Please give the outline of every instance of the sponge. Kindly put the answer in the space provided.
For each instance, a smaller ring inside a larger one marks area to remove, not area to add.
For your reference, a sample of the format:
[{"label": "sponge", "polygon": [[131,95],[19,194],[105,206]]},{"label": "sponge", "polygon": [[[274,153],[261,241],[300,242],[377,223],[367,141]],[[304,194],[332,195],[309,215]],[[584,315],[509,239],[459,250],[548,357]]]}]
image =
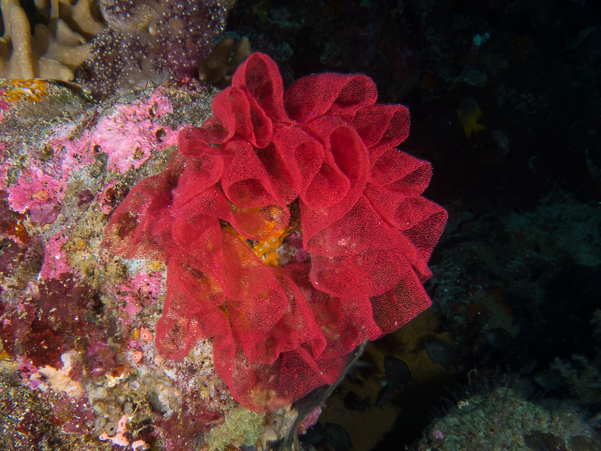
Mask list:
[{"label": "sponge", "polygon": [[226,413],[224,423],[212,429],[205,439],[206,443],[210,450],[223,450],[228,444],[238,448],[243,445],[247,446],[251,446],[255,444],[263,430],[262,422],[265,416],[245,409],[238,405]]}]

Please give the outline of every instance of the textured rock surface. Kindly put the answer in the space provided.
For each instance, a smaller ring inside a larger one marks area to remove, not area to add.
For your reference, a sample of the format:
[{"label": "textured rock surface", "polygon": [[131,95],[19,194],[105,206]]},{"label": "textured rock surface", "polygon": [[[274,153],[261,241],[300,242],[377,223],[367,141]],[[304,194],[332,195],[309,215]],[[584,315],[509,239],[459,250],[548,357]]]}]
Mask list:
[{"label": "textured rock surface", "polygon": [[148,82],[161,83],[171,76],[193,76],[198,74],[198,66],[209,53],[216,38],[223,32],[228,11],[233,7],[235,0],[195,0],[183,2],[176,2],[165,0],[139,1],[115,0],[100,0],[99,4],[102,15],[109,27],[99,35],[91,44],[90,57],[77,72],[77,80],[92,90],[95,97],[104,98],[115,92],[124,92],[131,88],[143,88]]},{"label": "textured rock surface", "polygon": [[[166,362],[158,355],[152,338],[165,294],[164,265],[151,261],[116,259],[100,250],[101,237],[109,216],[135,182],[161,169],[173,150],[175,132],[182,123],[202,122],[210,112],[211,93],[196,84],[173,84],[92,107],[66,89],[47,84],[38,84],[34,98],[25,90],[7,102],[0,120],[0,189],[1,193],[0,252],[0,335],[3,358],[12,361],[13,374],[17,374],[18,396],[40,398],[40,414],[22,440],[35,433],[40,439],[60,433],[60,449],[111,449],[114,445],[143,447],[157,442],[167,449],[191,449],[214,424],[223,421],[223,412],[234,405],[226,387],[213,370],[211,342],[201,342],[187,358],[177,362]],[[16,88],[4,80],[7,90]],[[17,440],[17,435],[9,435],[7,440]]]}]

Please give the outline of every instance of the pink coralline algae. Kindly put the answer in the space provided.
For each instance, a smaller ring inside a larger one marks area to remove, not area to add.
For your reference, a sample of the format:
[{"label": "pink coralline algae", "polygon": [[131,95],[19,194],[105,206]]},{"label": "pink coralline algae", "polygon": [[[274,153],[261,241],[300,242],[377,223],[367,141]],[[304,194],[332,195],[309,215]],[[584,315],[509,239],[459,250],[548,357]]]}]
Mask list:
[{"label": "pink coralline algae", "polygon": [[[155,302],[158,297],[162,287],[163,279],[162,274],[158,273],[150,274],[146,272],[141,272],[124,283],[118,286],[116,292],[117,298],[125,302],[124,306],[120,308],[125,312],[127,312],[131,318],[141,311],[143,307]],[[129,318],[124,318],[125,323],[129,323]]]},{"label": "pink coralline algae", "polygon": [[[124,173],[133,168],[137,169],[150,158],[152,151],[162,151],[175,144],[177,134],[168,127],[157,123],[157,119],[171,111],[170,101],[157,89],[149,98],[136,101],[129,105],[116,105],[114,113],[102,118],[96,126],[84,132],[78,139],[71,138],[76,129],[76,124],[69,124],[56,127],[42,145],[53,157],[48,160],[42,160],[32,155],[27,168],[22,170],[16,182],[9,187],[7,181],[7,173],[10,163],[6,162],[0,165],[0,189],[5,189],[8,194],[9,206],[16,212],[27,214],[30,220],[35,224],[44,225],[54,223],[59,215],[60,205],[64,198],[68,180],[76,173],[91,165],[101,153],[106,155],[106,166],[108,170]],[[101,202],[100,208],[107,214],[112,211],[112,207]],[[6,143],[0,143],[0,152],[5,153]]]},{"label": "pink coralline algae", "polygon": [[9,196],[9,201],[12,209],[17,212],[22,213],[30,211],[31,220],[42,225],[53,223],[58,215],[58,211],[55,206],[63,199],[64,195],[65,182],[56,179],[46,174],[39,168],[33,167],[23,171],[19,177],[16,184],[12,187],[7,189]]},{"label": "pink coralline algae", "polygon": [[[137,301],[132,295],[124,297],[125,302],[125,306],[121,308],[122,311],[128,313],[129,317],[133,317],[140,312],[142,308]],[[124,318],[124,324],[130,324],[130,319],[128,318]]]},{"label": "pink coralline algae", "polygon": [[103,118],[89,137],[89,146],[96,152],[102,152],[108,155],[107,169],[124,173],[131,168],[138,169],[150,156],[151,149],[162,150],[176,143],[176,134],[168,127],[157,124],[152,119],[160,116],[172,110],[168,98],[157,93],[146,100],[137,102],[131,105],[120,106],[114,114]]},{"label": "pink coralline algae", "polygon": [[162,273],[153,273],[141,272],[136,275],[133,280],[134,288],[142,295],[153,301],[157,299],[161,290],[164,279]]},{"label": "pink coralline algae", "polygon": [[60,170],[55,170],[56,175],[64,179],[71,175],[74,170],[88,165],[94,161],[95,155],[103,153],[107,155],[107,169],[124,173],[131,168],[138,169],[150,156],[150,150],[161,151],[176,143],[176,133],[168,127],[155,123],[158,118],[171,111],[171,104],[158,88],[149,98],[136,101],[129,105],[117,105],[113,113],[102,118],[98,124],[90,130],[85,130],[81,138],[74,140],[68,139],[75,126],[71,124],[57,129],[55,135],[48,140],[48,145],[60,152],[55,154],[55,160],[61,162]]},{"label": "pink coralline algae", "polygon": [[46,241],[44,261],[39,275],[40,279],[59,279],[61,275],[70,273],[72,270],[67,261],[67,255],[63,247],[67,241],[67,237],[59,233]]},{"label": "pink coralline algae", "polygon": [[[377,90],[371,78],[361,75],[324,74],[301,78],[285,92],[276,64],[268,56],[255,52],[237,69],[230,86],[213,99],[213,116],[200,128],[186,127],[178,133],[179,152],[166,170],[137,184],[114,213],[104,233],[104,247],[125,258],[149,258],[167,262],[167,291],[163,314],[156,327],[156,346],[164,358],[182,359],[200,339],[212,337],[214,365],[236,400],[249,409],[265,413],[289,404],[320,385],[333,383],[339,376],[355,346],[398,329],[431,304],[422,284],[431,274],[426,264],[446,222],[446,211],[421,196],[431,177],[431,165],[394,148],[409,135],[409,112],[403,105],[376,105]],[[303,259],[295,260],[295,240],[284,241],[291,234],[302,238]]]},{"label": "pink coralline algae", "polygon": [[10,109],[10,105],[4,97],[6,90],[2,89],[0,89],[0,120],[3,118],[5,113]]}]

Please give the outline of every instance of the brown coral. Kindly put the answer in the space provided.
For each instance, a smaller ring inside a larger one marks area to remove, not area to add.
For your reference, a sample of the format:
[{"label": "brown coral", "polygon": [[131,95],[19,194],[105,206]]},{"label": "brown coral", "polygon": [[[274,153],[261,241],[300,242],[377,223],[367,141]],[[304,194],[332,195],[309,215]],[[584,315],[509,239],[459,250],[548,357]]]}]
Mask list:
[{"label": "brown coral", "polygon": [[92,15],[93,0],[78,0],[73,6],[70,0],[40,0],[35,2],[37,7],[35,19],[41,21],[32,28],[28,16],[17,0],[2,0],[0,8],[4,27],[4,36],[0,38],[0,78],[21,79],[41,78],[67,80],[73,79],[74,71],[88,56],[88,40],[100,32],[105,26]]},{"label": "brown coral", "polygon": [[208,55],[199,69],[199,78],[204,81],[220,89],[222,89],[230,85],[232,76],[237,68],[252,52],[249,39],[245,37],[238,39],[228,35],[219,40]]}]

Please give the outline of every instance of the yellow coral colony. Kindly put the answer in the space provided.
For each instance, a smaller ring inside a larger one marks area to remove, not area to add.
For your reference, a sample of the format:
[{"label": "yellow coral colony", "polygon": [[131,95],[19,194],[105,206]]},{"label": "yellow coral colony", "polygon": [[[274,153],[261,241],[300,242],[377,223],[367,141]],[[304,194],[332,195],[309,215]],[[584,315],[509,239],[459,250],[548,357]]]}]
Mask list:
[{"label": "yellow coral colony", "polygon": [[88,56],[88,46],[87,41],[100,32],[105,26],[93,16],[90,9],[92,0],[79,0],[72,6],[70,0],[35,0],[35,5],[41,17],[46,17],[48,26],[41,23],[35,24],[33,36],[27,15],[17,0],[1,0],[0,9],[4,26],[4,34],[0,39],[0,77],[12,79],[26,79],[39,78],[69,80],[73,79],[74,71]]}]

